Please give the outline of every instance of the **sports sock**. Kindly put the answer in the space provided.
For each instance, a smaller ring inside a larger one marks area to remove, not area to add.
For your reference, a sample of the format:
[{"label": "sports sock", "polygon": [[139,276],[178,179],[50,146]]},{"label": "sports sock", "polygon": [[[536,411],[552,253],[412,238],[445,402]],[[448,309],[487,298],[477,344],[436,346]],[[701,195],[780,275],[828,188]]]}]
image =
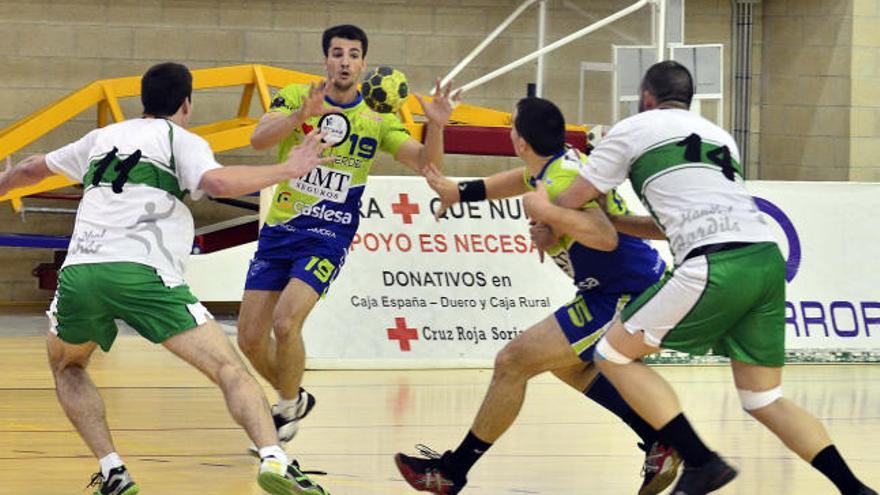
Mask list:
[{"label": "sports sock", "polygon": [[600,373],[595,380],[590,384],[584,392],[584,395],[610,411],[624,421],[642,440],[649,449],[657,437],[657,432],[637,414],[632,409],[620,395],[608,379]]},{"label": "sports sock", "polygon": [[658,431],[659,438],[674,447],[685,462],[688,467],[699,467],[705,464],[711,460],[716,456],[701,440],[696,433],[683,413],[680,413]]},{"label": "sports sock", "polygon": [[286,418],[290,419],[295,417],[300,405],[300,393],[303,389],[301,388],[294,399],[284,399],[279,392],[278,413]]},{"label": "sports sock", "polygon": [[463,476],[467,474],[472,467],[479,459],[492,445],[479,439],[472,431],[469,431],[465,438],[456,450],[452,452],[450,459],[450,463],[455,472],[451,474]]},{"label": "sports sock", "polygon": [[811,462],[812,466],[828,478],[840,491],[844,495],[852,495],[857,494],[863,485],[854,475],[834,445],[829,445],[817,454]]},{"label": "sports sock", "polygon": [[273,457],[279,460],[286,466],[289,462],[286,452],[277,445],[273,445],[266,447],[260,448],[258,452],[261,460],[269,457]]},{"label": "sports sock", "polygon": [[116,452],[112,452],[99,460],[102,475],[105,481],[109,478],[109,474],[110,470],[119,467],[123,466],[124,464],[120,456]]}]

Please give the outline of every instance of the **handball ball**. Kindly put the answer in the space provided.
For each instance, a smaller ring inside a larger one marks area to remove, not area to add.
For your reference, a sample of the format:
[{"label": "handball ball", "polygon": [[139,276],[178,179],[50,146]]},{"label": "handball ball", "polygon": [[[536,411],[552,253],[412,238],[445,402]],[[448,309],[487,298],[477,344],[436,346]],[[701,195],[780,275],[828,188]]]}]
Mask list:
[{"label": "handball ball", "polygon": [[402,72],[387,66],[379,66],[366,76],[361,88],[364,100],[369,107],[378,113],[396,113],[405,102],[409,93],[406,76]]}]

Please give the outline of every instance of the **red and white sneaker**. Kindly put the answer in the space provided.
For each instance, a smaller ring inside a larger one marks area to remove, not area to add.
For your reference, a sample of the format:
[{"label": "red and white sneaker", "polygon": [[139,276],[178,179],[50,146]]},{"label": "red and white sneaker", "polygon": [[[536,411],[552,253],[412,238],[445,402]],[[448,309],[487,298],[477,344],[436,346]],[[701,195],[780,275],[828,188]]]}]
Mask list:
[{"label": "red and white sneaker", "polygon": [[639,491],[637,495],[658,495],[675,481],[678,474],[678,469],[682,462],[682,460],[674,449],[655,441],[649,448],[644,444],[638,444],[646,453],[641,475],[644,479]]}]

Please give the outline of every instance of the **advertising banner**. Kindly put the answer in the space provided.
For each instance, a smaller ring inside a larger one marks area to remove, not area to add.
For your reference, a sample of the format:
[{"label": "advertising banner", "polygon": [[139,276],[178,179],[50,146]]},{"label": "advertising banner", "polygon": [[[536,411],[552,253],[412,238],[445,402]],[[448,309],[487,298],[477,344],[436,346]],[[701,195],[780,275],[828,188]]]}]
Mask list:
[{"label": "advertising banner", "polygon": [[[454,205],[439,222],[433,216],[439,201],[421,177],[372,177],[366,189],[360,209],[361,224],[341,273],[307,321],[304,332],[310,367],[355,368],[487,367],[504,344],[575,297],[575,286],[549,257],[542,262],[528,235],[528,222],[520,198]],[[788,358],[799,361],[872,361],[880,356],[880,255],[880,233],[867,213],[880,206],[880,184],[751,182],[749,186],[774,229],[787,264],[788,292],[786,309]],[[254,244],[192,258],[188,277],[196,295],[203,300],[240,300],[247,263],[255,248]],[[633,211],[644,213],[643,207],[627,188],[621,191]],[[665,362],[694,362],[674,353],[666,353],[658,359]],[[664,243],[655,243],[667,260],[671,259]]]}]

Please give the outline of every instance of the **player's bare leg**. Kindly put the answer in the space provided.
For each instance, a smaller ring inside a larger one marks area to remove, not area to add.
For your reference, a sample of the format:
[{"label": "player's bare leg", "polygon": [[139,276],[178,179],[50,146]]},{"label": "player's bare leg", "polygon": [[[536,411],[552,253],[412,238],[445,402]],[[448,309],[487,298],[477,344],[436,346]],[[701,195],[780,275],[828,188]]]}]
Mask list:
[{"label": "player's bare leg", "polygon": [[165,340],[163,345],[176,355],[201,371],[222,389],[228,408],[235,421],[243,427],[253,442],[261,458],[261,465],[258,478],[259,485],[267,492],[277,495],[296,493],[320,495],[327,492],[310,480],[300,471],[297,462],[290,464],[286,454],[280,446],[274,423],[267,402],[260,386],[247,370],[220,327],[214,320],[209,320],[204,324]]},{"label": "player's bare leg", "polygon": [[91,342],[79,345],[66,343],[50,332],[47,339],[47,346],[49,362],[56,385],[56,393],[63,410],[87,445],[99,461],[101,471],[93,476],[89,486],[97,486],[96,493],[118,495],[136,495],[139,489],[130,476],[120,456],[116,452],[106,419],[106,413],[103,401],[97,389],[86,371],[89,360],[97,345]]},{"label": "player's bare leg", "polygon": [[595,362],[601,371],[614,385],[631,407],[677,450],[685,462],[686,467],[673,492],[678,495],[701,495],[713,491],[730,482],[738,474],[702,442],[682,412],[677,396],[669,384],[657,373],[638,359],[660,350],[645,344],[642,332],[630,334],[618,319],[597,347]]},{"label": "player's bare leg", "polygon": [[302,328],[305,320],[321,296],[308,284],[296,278],[292,278],[280,296],[272,313],[274,333],[277,344],[276,355],[276,364],[279,370],[277,388],[283,400],[292,400],[298,397],[305,368],[305,348],[302,336]]},{"label": "player's bare leg", "polygon": [[281,293],[280,291],[256,290],[245,290],[240,310],[238,326],[238,345],[256,371],[277,390],[279,389],[279,370],[276,357],[277,353],[276,343],[272,336],[273,313]]},{"label": "player's bare leg", "polygon": [[106,413],[103,401],[97,389],[86,371],[89,360],[97,345],[91,342],[80,345],[66,343],[53,334],[49,332],[47,342],[49,362],[55,382],[56,393],[63,410],[91,451],[99,459],[115,451],[106,418]]},{"label": "player's bare leg", "polygon": [[511,425],[520,411],[525,395],[528,380],[544,371],[574,366],[581,363],[561,329],[555,317],[551,315],[518,336],[504,347],[496,356],[492,380],[483,402],[475,419],[471,430],[478,438],[493,444]]},{"label": "player's bare leg", "polygon": [[174,336],[165,341],[163,345],[173,353],[202,372],[222,390],[228,408],[234,420],[243,427],[256,446],[261,448],[278,444],[276,433],[269,411],[269,407],[261,388],[247,370],[218,324],[213,320],[209,320],[204,324]]},{"label": "player's bare leg", "polygon": [[414,488],[438,494],[456,494],[465,485],[467,473],[476,462],[511,425],[521,409],[529,379],[545,371],[570,368],[583,363],[573,350],[554,316],[551,315],[519,335],[502,349],[496,357],[494,371],[491,383],[471,429],[459,447],[454,451],[448,451],[442,456],[430,450],[422,450],[428,459],[413,457],[398,453],[395,457],[395,461],[402,475]]},{"label": "player's bare leg", "polygon": [[731,359],[731,366],[737,391],[749,391],[758,395],[749,395],[749,399],[759,401],[752,407],[744,406],[751,415],[775,434],[787,447],[830,479],[844,495],[863,495],[875,493],[857,479],[838,452],[822,423],[813,416],[792,402],[781,396],[782,368],[775,368],[752,365]]}]

